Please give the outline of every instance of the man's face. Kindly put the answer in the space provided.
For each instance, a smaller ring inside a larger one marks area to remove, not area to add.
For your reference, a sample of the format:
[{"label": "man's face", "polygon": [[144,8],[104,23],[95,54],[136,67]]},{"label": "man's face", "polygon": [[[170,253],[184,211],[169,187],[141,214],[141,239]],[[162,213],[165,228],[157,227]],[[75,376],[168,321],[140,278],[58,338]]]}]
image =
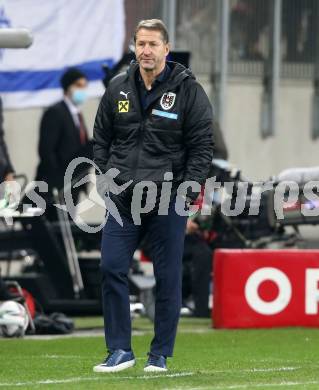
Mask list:
[{"label": "man's face", "polygon": [[86,79],[84,78],[79,78],[69,87],[66,94],[71,100],[75,105],[82,105],[87,99],[87,87],[88,83]]},{"label": "man's face", "polygon": [[86,78],[79,78],[69,87],[69,91],[72,93],[73,90],[78,89],[86,89],[88,84]]},{"label": "man's face", "polygon": [[166,58],[169,52],[169,44],[164,43],[161,32],[156,30],[145,29],[141,28],[136,35],[135,50],[136,57],[142,69],[147,72],[154,71],[159,71],[163,68],[165,64]]}]

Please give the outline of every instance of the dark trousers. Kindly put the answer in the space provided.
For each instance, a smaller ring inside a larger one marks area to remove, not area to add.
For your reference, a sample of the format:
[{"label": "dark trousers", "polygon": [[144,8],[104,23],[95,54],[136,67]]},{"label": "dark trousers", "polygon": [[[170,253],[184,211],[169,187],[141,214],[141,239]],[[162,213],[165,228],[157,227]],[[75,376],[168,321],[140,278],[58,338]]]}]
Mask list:
[{"label": "dark trousers", "polygon": [[128,274],[132,257],[142,237],[147,233],[151,243],[151,253],[156,281],[156,293],[154,335],[150,351],[155,354],[167,356],[172,356],[182,299],[182,262],[186,222],[187,217],[176,215],[175,204],[171,204],[167,215],[151,215],[143,217],[141,225],[134,225],[133,221],[123,216],[123,227],[122,228],[110,214],[103,231],[102,242],[102,259],[101,263],[103,304],[106,346],[109,350],[122,349],[131,349],[131,324],[128,279]]},{"label": "dark trousers", "polygon": [[209,317],[210,315],[208,305],[209,307],[209,292],[211,279],[212,265],[212,250],[205,240],[196,234],[186,235],[185,240],[183,262],[184,275],[183,276],[183,297],[193,296],[195,307],[194,312],[194,316],[199,317]]}]

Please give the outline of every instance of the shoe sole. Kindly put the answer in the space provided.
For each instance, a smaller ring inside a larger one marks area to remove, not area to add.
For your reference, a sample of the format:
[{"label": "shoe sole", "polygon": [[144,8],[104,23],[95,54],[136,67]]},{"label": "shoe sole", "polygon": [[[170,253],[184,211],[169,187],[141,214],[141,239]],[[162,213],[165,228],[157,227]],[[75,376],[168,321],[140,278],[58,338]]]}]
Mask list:
[{"label": "shoe sole", "polygon": [[155,366],[149,365],[151,366],[148,366],[144,368],[144,372],[166,372],[167,370],[167,368],[157,367],[159,366]]},{"label": "shoe sole", "polygon": [[129,368],[134,366],[135,364],[135,360],[131,360],[117,365],[118,366],[109,367],[101,365],[95,366],[93,369],[94,372],[99,373],[107,373],[118,372]]}]

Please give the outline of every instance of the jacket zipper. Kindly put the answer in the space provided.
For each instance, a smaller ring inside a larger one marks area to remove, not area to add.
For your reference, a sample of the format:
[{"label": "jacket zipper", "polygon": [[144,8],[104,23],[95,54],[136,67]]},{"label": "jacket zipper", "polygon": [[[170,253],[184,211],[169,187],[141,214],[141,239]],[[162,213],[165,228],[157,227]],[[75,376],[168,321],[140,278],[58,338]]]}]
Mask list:
[{"label": "jacket zipper", "polygon": [[137,152],[135,157],[133,175],[133,179],[135,182],[136,178],[136,175],[139,161],[140,157],[140,154],[142,146],[144,134],[145,121],[143,117],[139,131],[137,148]]},{"label": "jacket zipper", "polygon": [[139,130],[137,147],[136,154],[133,165],[133,181],[135,181],[136,177],[137,169],[141,150],[141,146],[143,142],[144,131],[145,121],[146,117],[141,104],[139,94],[137,89],[134,84],[134,86],[132,86],[133,93],[135,96],[135,101],[138,102],[137,107],[138,105],[138,109],[140,116],[141,120],[141,124]]},{"label": "jacket zipper", "polygon": [[[137,169],[138,165],[140,156],[141,148],[143,141],[145,126],[145,122],[149,113],[150,112],[145,112],[145,111],[142,107],[138,91],[134,84],[132,88],[136,101],[138,101],[139,112],[141,119],[141,125],[139,131],[139,137],[137,147],[137,152],[134,160],[133,175],[133,179],[135,182],[136,178]],[[167,88],[166,83],[165,82],[165,86],[159,89],[153,99],[149,106],[147,111],[149,111],[149,109],[154,102],[162,95]]]}]

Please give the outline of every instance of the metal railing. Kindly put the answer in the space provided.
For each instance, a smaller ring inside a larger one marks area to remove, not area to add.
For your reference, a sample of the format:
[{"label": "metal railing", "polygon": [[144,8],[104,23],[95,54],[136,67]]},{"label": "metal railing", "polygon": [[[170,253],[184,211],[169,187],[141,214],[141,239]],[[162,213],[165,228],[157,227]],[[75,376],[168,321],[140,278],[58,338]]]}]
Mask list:
[{"label": "metal railing", "polygon": [[[269,8],[270,0],[229,0],[230,5],[229,48],[229,75],[249,77],[263,77],[264,69],[264,62],[268,61],[271,36],[271,30],[273,25]],[[281,77],[285,78],[308,79],[313,77],[313,65],[315,60],[317,40],[319,39],[319,0],[282,0],[281,39],[281,56],[282,60]],[[191,51],[191,67],[195,74],[201,74],[210,75],[214,68],[218,51],[217,46],[220,18],[218,14],[218,0],[176,0],[175,44],[177,49]],[[126,16],[126,48],[134,32],[134,29],[139,20],[149,18],[163,18],[164,12],[164,0],[125,0]]]}]

